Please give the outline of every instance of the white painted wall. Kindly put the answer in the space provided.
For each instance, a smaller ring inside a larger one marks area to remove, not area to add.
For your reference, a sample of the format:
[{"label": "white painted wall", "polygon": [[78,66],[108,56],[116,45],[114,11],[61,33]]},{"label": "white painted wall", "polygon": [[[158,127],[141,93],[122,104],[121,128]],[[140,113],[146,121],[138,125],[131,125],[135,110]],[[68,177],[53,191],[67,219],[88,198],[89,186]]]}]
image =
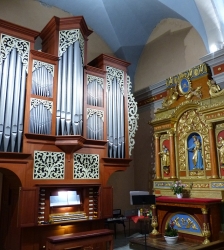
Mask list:
[{"label": "white painted wall", "polygon": [[185,21],[174,19],[164,19],[157,25],[149,38],[147,43],[140,58],[136,72],[135,79],[135,86],[134,91],[137,91],[161,81],[171,76],[175,75],[184,71],[201,63],[199,59],[206,54],[206,50],[201,38],[194,28],[187,22]]}]

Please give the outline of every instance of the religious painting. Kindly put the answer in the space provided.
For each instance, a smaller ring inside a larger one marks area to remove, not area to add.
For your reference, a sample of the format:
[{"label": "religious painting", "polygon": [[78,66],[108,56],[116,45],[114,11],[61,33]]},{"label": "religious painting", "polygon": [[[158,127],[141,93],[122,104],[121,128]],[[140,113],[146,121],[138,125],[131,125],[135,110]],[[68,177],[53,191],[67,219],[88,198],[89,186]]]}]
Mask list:
[{"label": "religious painting", "polygon": [[191,89],[191,84],[189,80],[190,79],[184,78],[182,79],[181,79],[178,85],[179,90],[182,95],[184,95],[188,93],[189,93],[189,92]]},{"label": "religious painting", "polygon": [[204,170],[203,156],[202,151],[202,140],[201,136],[197,133],[191,133],[188,137],[187,142],[187,146],[188,162],[189,170]]}]

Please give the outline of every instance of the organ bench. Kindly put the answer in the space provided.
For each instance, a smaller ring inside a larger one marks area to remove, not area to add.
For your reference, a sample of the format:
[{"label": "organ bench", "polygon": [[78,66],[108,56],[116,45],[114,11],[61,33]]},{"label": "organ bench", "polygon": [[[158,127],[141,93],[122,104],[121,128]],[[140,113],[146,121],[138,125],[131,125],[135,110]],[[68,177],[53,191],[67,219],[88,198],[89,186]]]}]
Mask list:
[{"label": "organ bench", "polygon": [[82,232],[67,234],[55,236],[48,237],[47,240],[46,249],[49,250],[84,250],[88,249],[97,250],[101,250],[102,248],[98,245],[104,243],[108,244],[106,249],[111,250],[113,250],[113,231],[108,229],[100,229],[98,230],[94,230]]}]

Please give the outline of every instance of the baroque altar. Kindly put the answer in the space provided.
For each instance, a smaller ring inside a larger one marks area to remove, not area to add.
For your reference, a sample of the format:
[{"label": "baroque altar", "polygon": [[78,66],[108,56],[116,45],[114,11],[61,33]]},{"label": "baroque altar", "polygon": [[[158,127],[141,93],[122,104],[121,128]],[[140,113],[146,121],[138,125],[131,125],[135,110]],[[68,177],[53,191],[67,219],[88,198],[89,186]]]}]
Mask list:
[{"label": "baroque altar", "polygon": [[[167,94],[163,101],[162,106],[156,111],[154,120],[150,124],[154,127],[155,145],[155,178],[153,182],[153,188],[155,195],[175,199],[176,209],[172,208],[173,213],[170,213],[170,209],[164,210],[164,206],[169,207],[169,203],[157,206],[157,212],[153,212],[159,228],[159,232],[153,234],[163,233],[170,219],[175,215],[180,216],[184,209],[184,216],[181,217],[182,221],[191,221],[192,225],[197,223],[201,233],[201,242],[208,243],[209,239],[216,240],[213,232],[221,230],[221,208],[223,196],[224,184],[224,104],[223,96],[224,92],[212,77],[211,70],[207,64],[204,63],[170,78],[166,79]],[[205,204],[206,210],[202,209],[200,216],[190,214],[193,199],[195,204],[200,203],[201,198],[208,199],[210,202],[217,203],[216,214],[220,223],[214,230],[212,223],[213,218],[210,214],[209,208]],[[171,188],[175,180],[181,180],[185,187],[184,192],[185,205],[178,199],[174,197]],[[208,214],[205,220],[200,221],[199,217],[204,213]],[[191,231],[185,232],[182,235],[193,235]],[[205,238],[205,231],[209,231],[209,237]],[[159,209],[163,209],[162,213]]]}]

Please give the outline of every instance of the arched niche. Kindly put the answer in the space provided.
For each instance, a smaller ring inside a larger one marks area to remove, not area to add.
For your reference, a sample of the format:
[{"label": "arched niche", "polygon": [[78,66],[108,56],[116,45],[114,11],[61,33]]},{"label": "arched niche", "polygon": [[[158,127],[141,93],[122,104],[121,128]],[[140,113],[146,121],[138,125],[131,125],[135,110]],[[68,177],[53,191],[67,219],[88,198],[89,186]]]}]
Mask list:
[{"label": "arched niche", "polygon": [[10,249],[19,250],[20,242],[20,229],[17,225],[18,211],[19,193],[19,189],[21,186],[21,182],[17,175],[13,172],[5,168],[4,168],[1,163],[0,168],[0,226],[1,230],[0,239],[0,246],[4,247],[4,249]]}]

